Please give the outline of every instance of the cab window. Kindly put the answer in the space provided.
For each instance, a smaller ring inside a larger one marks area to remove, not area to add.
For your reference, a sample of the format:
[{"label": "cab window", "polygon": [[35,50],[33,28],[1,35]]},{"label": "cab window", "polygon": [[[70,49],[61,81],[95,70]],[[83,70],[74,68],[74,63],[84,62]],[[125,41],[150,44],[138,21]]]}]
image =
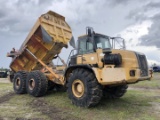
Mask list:
[{"label": "cab window", "polygon": [[94,40],[95,38],[95,43],[97,48],[106,49],[106,48],[109,49],[111,48],[111,44],[110,43],[109,38],[104,37],[100,36],[95,36]]},{"label": "cab window", "polygon": [[82,39],[84,40],[79,40],[79,54],[85,54],[90,53],[94,51],[93,48],[93,43],[87,40],[88,39]]}]

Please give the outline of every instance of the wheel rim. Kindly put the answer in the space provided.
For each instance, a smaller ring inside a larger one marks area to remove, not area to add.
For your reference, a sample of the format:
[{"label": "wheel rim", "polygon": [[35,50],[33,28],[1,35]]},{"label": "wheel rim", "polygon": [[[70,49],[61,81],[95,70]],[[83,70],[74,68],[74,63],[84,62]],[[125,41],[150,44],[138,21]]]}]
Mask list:
[{"label": "wheel rim", "polygon": [[16,88],[19,88],[21,83],[19,76],[17,79],[16,77],[16,83],[15,81]]},{"label": "wheel rim", "polygon": [[29,89],[32,90],[34,89],[35,85],[35,80],[33,78],[29,80]]},{"label": "wheel rim", "polygon": [[76,80],[72,83],[72,90],[74,95],[79,98],[83,96],[84,92],[84,85],[82,81],[78,79]]}]

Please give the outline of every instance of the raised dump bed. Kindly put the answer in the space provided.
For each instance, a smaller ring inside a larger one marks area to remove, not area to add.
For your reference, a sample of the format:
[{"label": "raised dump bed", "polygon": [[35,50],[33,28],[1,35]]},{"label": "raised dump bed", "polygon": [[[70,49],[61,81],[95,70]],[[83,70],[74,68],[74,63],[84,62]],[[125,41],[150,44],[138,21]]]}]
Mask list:
[{"label": "raised dump bed", "polygon": [[[17,53],[15,53],[13,52],[8,54],[9,57],[13,57],[13,59],[10,65],[10,68],[15,72],[21,71],[24,70],[29,72],[33,70],[40,70],[45,67],[44,66],[49,64],[56,55],[60,53],[62,48],[65,47],[67,47],[67,45],[72,36],[71,28],[69,26],[66,22],[64,17],[54,12],[50,11],[45,14],[41,15],[37,21],[36,22],[29,34]],[[13,56],[11,55],[14,54]]]}]

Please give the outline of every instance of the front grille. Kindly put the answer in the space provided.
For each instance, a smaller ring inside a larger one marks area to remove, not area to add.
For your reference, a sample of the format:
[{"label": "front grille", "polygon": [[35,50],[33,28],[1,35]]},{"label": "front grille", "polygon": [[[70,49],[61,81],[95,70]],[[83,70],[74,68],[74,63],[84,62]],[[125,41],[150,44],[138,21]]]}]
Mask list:
[{"label": "front grille", "polygon": [[138,61],[139,67],[141,71],[141,77],[148,76],[148,66],[146,56],[143,54],[136,53],[136,54]]}]

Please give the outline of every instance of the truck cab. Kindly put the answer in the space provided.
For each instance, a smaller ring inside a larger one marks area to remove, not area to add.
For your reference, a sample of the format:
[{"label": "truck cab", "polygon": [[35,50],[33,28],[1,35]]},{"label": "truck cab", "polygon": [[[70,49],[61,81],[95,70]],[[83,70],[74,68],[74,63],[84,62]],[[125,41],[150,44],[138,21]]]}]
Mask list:
[{"label": "truck cab", "polygon": [[[87,28],[87,34],[79,37],[77,43],[77,52],[76,54],[71,56],[69,64],[70,67],[78,66],[82,65],[83,66],[89,66],[93,71],[99,83],[104,85],[123,84],[123,83],[128,84],[137,82],[143,80],[150,79],[149,69],[148,66],[146,56],[142,53],[137,52],[128,50],[125,50],[125,44],[124,39],[123,39],[119,37],[111,37],[101,34],[95,33],[92,28]],[[122,43],[120,49],[115,49],[116,44],[114,43],[118,41],[118,39],[121,39]]]}]

